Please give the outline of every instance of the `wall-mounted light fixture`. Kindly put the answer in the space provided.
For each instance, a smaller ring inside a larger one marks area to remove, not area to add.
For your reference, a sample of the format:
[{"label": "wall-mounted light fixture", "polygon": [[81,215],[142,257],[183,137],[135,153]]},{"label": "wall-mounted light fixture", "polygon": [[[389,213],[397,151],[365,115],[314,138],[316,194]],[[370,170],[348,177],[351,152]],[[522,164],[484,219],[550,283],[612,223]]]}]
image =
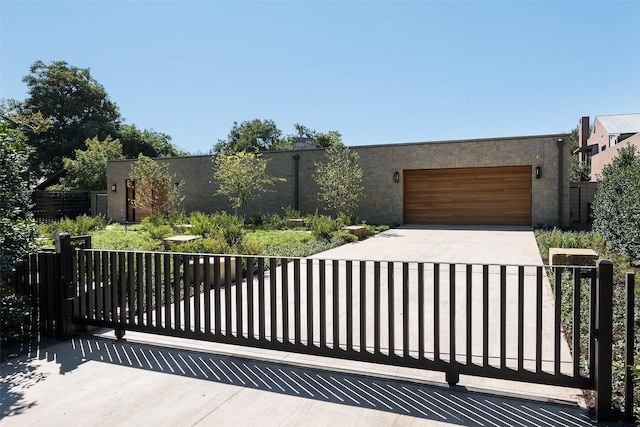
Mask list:
[{"label": "wall-mounted light fixture", "polygon": [[393,178],[395,183],[399,183],[400,181],[400,175],[399,171],[396,171],[394,174]]},{"label": "wall-mounted light fixture", "polygon": [[180,186],[180,183],[178,182],[174,182],[174,190],[178,190]]},{"label": "wall-mounted light fixture", "polygon": [[535,175],[536,179],[540,179],[541,177],[542,170],[540,166],[536,166],[535,171]]},{"label": "wall-mounted light fixture", "polygon": [[117,185],[116,183],[112,183],[111,187],[111,191],[113,192],[117,192]]}]

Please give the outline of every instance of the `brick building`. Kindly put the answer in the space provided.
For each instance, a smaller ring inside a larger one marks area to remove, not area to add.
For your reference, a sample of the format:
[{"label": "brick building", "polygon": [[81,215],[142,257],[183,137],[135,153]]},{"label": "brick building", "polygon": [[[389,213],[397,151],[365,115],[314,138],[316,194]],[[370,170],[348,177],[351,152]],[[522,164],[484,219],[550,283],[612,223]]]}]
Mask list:
[{"label": "brick building", "polygon": [[606,115],[597,115],[591,128],[589,124],[589,116],[580,118],[579,131],[580,150],[581,161],[590,163],[591,169],[590,180],[596,182],[600,176],[605,165],[609,164],[622,148],[632,145],[640,152],[640,113],[632,114]]},{"label": "brick building", "polygon": [[[549,226],[567,226],[569,222],[569,179],[568,172],[570,155],[568,134],[379,145],[350,147],[359,154],[364,177],[364,195],[357,213],[359,219],[372,223],[403,224],[489,224]],[[316,163],[325,161],[325,149],[296,150],[264,152],[268,174],[286,179],[276,184],[273,192],[261,194],[249,207],[247,214],[281,212],[283,207],[291,207],[306,213],[323,212],[317,201],[318,188],[313,177]],[[185,184],[183,210],[210,213],[223,210],[231,212],[230,204],[224,196],[215,194],[218,187],[213,179],[212,156],[191,156],[156,160],[170,165],[170,172]],[[138,221],[142,218],[130,206],[127,181],[134,160],[118,160],[108,162],[108,216],[116,221]]]}]

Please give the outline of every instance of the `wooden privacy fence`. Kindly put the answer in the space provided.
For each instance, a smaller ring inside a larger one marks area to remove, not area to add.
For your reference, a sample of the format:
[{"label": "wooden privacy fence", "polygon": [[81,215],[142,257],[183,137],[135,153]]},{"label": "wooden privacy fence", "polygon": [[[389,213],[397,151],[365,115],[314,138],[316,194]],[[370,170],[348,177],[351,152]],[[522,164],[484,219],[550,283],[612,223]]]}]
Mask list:
[{"label": "wooden privacy fence", "polygon": [[91,215],[91,203],[89,191],[42,191],[38,190],[33,192],[33,198],[34,206],[33,210],[34,218],[39,222],[50,222],[62,219],[63,217],[74,218],[84,214]]},{"label": "wooden privacy fence", "polygon": [[[613,271],[611,262],[601,260],[597,267],[553,267],[554,286],[547,281],[545,266],[478,265],[412,262],[336,260],[174,253],[108,251],[87,249],[91,242],[82,237],[83,247],[73,247],[71,236],[61,235],[55,252],[43,252],[32,258],[33,266],[18,282],[37,290],[42,332],[65,339],[72,324],[114,328],[119,339],[128,330],[353,360],[432,370],[444,372],[449,383],[456,384],[462,374],[596,390],[598,419],[609,418],[611,410],[611,319]],[[571,308],[570,322],[561,323],[561,301],[568,298]],[[574,287],[571,295],[562,295],[561,276],[570,276]],[[588,317],[581,316],[580,307],[587,307]]]}]

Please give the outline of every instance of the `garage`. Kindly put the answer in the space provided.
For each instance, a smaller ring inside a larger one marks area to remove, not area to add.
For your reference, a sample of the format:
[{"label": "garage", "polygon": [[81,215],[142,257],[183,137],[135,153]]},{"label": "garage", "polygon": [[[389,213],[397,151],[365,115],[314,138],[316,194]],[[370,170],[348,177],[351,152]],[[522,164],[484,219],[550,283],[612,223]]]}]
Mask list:
[{"label": "garage", "polygon": [[532,174],[531,166],[521,166],[464,168],[408,170],[403,171],[404,186],[403,191],[403,215],[405,224],[481,225],[531,225],[532,198],[531,194]]}]

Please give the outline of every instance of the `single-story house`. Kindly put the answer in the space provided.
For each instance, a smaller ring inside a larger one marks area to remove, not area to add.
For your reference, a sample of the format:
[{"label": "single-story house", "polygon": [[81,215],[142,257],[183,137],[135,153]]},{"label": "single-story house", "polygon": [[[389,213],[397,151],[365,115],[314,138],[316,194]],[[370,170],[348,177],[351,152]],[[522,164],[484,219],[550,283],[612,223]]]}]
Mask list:
[{"label": "single-story house", "polygon": [[[351,147],[358,154],[363,172],[364,195],[357,211],[358,218],[371,223],[401,224],[498,225],[569,226],[569,163],[570,159],[569,134],[376,145]],[[324,212],[317,201],[318,188],[314,179],[315,165],[326,160],[324,148],[263,152],[263,158],[267,160],[267,171],[270,175],[286,179],[275,185],[272,192],[261,194],[248,208],[247,219],[256,213],[282,213],[282,207],[290,207],[306,213]],[[212,155],[156,159],[169,165],[170,174],[176,174],[176,180],[183,183],[183,210],[210,213],[225,210],[231,212],[231,206],[225,196],[216,194],[217,186],[213,178]],[[134,160],[108,161],[108,217],[116,221],[139,221],[142,216],[133,209],[130,202],[136,188],[126,185]]]}]

